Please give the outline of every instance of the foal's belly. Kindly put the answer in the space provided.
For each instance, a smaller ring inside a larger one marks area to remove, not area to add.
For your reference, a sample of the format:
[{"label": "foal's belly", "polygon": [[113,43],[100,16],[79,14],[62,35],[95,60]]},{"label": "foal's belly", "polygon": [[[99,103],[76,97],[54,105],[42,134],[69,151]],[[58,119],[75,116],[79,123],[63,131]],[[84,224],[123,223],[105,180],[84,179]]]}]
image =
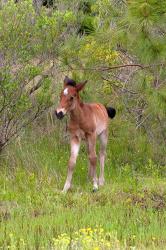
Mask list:
[{"label": "foal's belly", "polygon": [[[99,135],[107,128],[105,124],[101,123],[96,126],[96,130],[94,131],[98,137],[98,135]],[[76,134],[76,137],[77,135],[80,139],[85,140],[86,138],[86,134],[90,134],[90,133],[83,131],[85,130],[79,129],[78,129],[75,134]]]},{"label": "foal's belly", "polygon": [[108,117],[105,107],[101,104],[93,104],[91,105],[93,109],[93,116],[95,127],[96,134],[99,135],[105,130],[107,129],[108,125]]}]

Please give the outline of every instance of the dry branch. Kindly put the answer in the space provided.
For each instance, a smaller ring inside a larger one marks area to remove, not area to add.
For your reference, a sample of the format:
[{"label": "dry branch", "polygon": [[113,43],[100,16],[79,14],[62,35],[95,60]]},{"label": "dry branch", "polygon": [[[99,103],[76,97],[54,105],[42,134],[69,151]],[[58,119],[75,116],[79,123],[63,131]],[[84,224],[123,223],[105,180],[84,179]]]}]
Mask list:
[{"label": "dry branch", "polygon": [[[163,65],[161,66],[166,66],[166,63],[164,62],[161,63],[149,65],[133,64],[129,64],[117,65],[108,67],[94,68],[74,68],[70,67],[70,70],[73,71],[99,71],[99,72],[112,70],[121,68],[130,67],[137,67],[141,69],[141,70],[154,67],[160,66]],[[65,72],[68,70],[63,70],[60,72]]]}]

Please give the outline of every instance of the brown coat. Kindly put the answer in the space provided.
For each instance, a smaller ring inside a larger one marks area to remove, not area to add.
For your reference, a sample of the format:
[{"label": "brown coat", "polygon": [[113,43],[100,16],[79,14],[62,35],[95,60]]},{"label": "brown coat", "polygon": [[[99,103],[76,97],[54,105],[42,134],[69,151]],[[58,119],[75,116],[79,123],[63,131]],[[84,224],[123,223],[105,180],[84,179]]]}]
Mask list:
[{"label": "brown coat", "polygon": [[[85,86],[86,82],[76,85],[74,81],[68,78],[65,78],[64,83],[64,88],[61,94],[60,103],[56,111],[56,114],[59,119],[63,118],[65,114],[70,113],[70,119],[68,127],[71,137],[71,142],[70,140],[71,148],[71,153],[68,165],[68,172],[66,181],[63,190],[64,193],[71,187],[71,183],[73,171],[75,165],[79,150],[81,139],[84,138],[87,142],[89,161],[89,174],[93,180],[93,189],[95,192],[98,188],[98,184],[103,186],[104,182],[104,164],[108,134],[108,114],[106,108],[102,104],[98,103],[89,103],[91,104],[81,102],[80,98],[79,93]],[[97,160],[96,151],[96,138],[99,137],[101,144],[99,157],[100,163],[100,175],[98,180],[96,173],[96,164]]]}]

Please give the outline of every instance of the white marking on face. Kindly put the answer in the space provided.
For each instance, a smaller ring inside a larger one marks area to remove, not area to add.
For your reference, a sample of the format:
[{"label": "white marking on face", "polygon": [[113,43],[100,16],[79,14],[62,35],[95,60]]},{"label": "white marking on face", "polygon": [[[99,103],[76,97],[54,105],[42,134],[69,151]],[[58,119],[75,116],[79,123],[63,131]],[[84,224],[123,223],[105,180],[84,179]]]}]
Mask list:
[{"label": "white marking on face", "polygon": [[67,96],[68,94],[68,88],[65,88],[64,91],[64,95]]},{"label": "white marking on face", "polygon": [[65,108],[58,108],[57,111],[57,113],[62,112],[63,114],[67,114],[65,113],[67,112]]}]

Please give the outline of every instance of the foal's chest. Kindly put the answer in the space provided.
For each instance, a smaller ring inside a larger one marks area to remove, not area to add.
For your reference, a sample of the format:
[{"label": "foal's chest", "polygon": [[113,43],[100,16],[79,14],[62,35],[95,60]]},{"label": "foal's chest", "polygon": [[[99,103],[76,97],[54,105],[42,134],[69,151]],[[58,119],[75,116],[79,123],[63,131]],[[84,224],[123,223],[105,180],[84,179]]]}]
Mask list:
[{"label": "foal's chest", "polygon": [[82,121],[75,123],[77,122],[69,122],[68,129],[71,134],[75,134],[79,137],[81,138],[85,138],[85,135],[88,134],[93,133],[95,130],[95,125],[93,121],[94,120],[90,121],[86,120],[85,122],[80,122]]},{"label": "foal's chest", "polygon": [[78,127],[77,128],[75,127],[76,128],[69,126],[68,129],[71,135],[76,136],[81,139],[85,139],[85,134],[86,134],[84,130],[83,130]]}]

